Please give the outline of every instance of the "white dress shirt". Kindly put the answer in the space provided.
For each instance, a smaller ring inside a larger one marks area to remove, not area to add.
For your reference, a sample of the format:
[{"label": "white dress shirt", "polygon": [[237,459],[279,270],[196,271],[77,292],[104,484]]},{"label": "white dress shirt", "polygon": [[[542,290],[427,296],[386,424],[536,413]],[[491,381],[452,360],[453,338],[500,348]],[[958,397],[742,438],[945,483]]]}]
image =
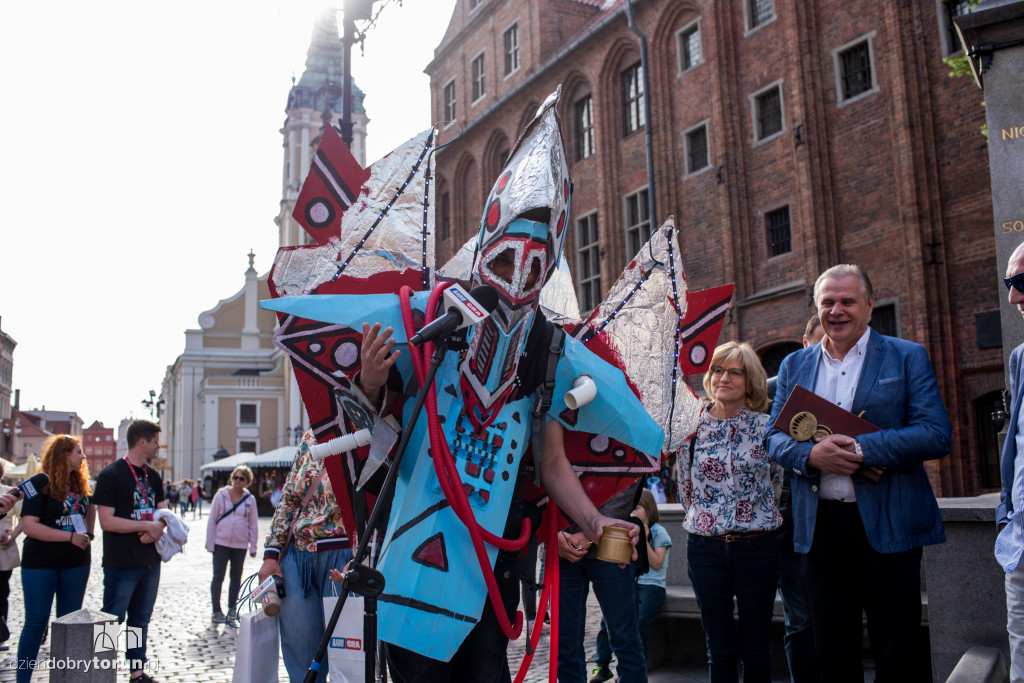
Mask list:
[{"label": "white dress shirt", "polygon": [[[835,359],[827,351],[824,339],[821,344],[821,352],[817,377],[813,393],[852,413],[852,406],[862,370],[871,328],[869,327],[842,360]],[[822,472],[819,487],[819,498],[849,502],[853,502],[857,499],[851,476],[838,475]]]}]

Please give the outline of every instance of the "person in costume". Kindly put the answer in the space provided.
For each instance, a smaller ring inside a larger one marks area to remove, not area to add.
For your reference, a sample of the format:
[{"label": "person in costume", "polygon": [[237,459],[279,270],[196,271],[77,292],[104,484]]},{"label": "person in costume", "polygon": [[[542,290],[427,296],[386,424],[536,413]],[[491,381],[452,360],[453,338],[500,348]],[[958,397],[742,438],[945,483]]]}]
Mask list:
[{"label": "person in costume", "polygon": [[[433,272],[429,205],[416,178],[429,161],[430,131],[375,164],[365,175],[344,170],[351,162],[330,128],[324,130],[315,171],[306,180],[293,214],[320,245],[280,249],[269,281],[275,299],[261,305],[281,315],[275,343],[292,358],[312,429],[320,443],[361,428],[373,432],[370,447],[324,459],[343,517],[353,519],[352,536],[363,533],[352,511],[362,499],[366,471],[383,466],[396,438],[387,445],[387,429],[410,429],[376,566],[387,582],[378,599],[379,637],[385,642],[395,680],[500,680],[509,676],[504,655],[507,640],[520,634],[521,616],[516,614],[519,556],[532,530],[522,525],[521,496],[529,479],[531,501],[544,507],[549,531],[559,519],[553,500],[597,542],[605,525],[626,526],[636,543],[638,527],[600,516],[596,507],[658,465],[674,392],[658,383],[650,390],[662,400],[661,423],[650,416],[620,365],[605,359],[619,357],[597,330],[554,326],[538,310],[541,292],[556,271],[569,219],[570,182],[558,123],[556,92],[543,104],[514,147],[485,204],[480,235],[437,274]],[[411,427],[411,398],[425,382],[424,365],[434,349],[407,347],[407,340],[436,313],[443,289],[453,280],[494,289],[497,307],[438,358],[440,365],[421,418]],[[651,300],[643,309],[665,321],[676,286],[663,259],[649,268],[634,268],[624,281],[619,307],[642,286]],[[566,455],[566,438],[592,439],[602,445],[587,467],[605,465],[608,477],[583,484]],[[586,374],[598,388],[592,403],[570,409],[563,396]],[[674,232],[670,225],[650,255],[671,255]],[[359,199],[347,208],[334,189],[360,185]],[[679,316],[674,312],[661,340],[671,349]],[[645,367],[670,368],[676,360],[670,353],[659,366],[645,349]],[[609,310],[601,329],[613,330],[615,313]],[[446,281],[429,292],[435,277]]]},{"label": "person in costume", "polygon": [[45,445],[40,468],[50,477],[50,483],[37,495],[24,501],[22,509],[22,523],[26,537],[21,572],[25,606],[25,623],[19,643],[17,681],[23,683],[30,681],[41,642],[46,630],[54,597],[57,601],[56,616],[61,617],[81,608],[89,576],[91,563],[91,541],[96,514],[95,507],[90,505],[89,473],[80,440],[73,436],[62,434],[51,437]]}]

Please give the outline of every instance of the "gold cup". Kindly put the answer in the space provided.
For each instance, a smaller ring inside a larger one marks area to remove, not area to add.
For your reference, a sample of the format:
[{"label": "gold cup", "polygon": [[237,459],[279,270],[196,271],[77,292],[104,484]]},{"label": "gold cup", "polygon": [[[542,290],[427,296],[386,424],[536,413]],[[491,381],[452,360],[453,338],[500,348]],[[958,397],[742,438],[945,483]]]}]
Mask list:
[{"label": "gold cup", "polygon": [[598,546],[597,555],[598,559],[619,564],[628,564],[632,558],[632,547],[628,529],[616,526],[604,526],[602,535]]}]

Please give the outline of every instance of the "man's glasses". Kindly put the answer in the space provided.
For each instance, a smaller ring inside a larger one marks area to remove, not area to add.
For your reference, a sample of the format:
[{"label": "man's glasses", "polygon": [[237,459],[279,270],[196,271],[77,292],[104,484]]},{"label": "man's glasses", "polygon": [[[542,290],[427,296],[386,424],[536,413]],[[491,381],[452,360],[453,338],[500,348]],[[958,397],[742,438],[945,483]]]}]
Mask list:
[{"label": "man's glasses", "polygon": [[746,370],[742,368],[734,368],[726,369],[720,366],[712,366],[710,370],[713,377],[720,378],[726,373],[733,379],[740,379],[746,374]]},{"label": "man's glasses", "polygon": [[1016,288],[1019,292],[1024,293],[1024,271],[1008,278],[1003,278],[1004,283],[1009,291],[1012,288]]}]

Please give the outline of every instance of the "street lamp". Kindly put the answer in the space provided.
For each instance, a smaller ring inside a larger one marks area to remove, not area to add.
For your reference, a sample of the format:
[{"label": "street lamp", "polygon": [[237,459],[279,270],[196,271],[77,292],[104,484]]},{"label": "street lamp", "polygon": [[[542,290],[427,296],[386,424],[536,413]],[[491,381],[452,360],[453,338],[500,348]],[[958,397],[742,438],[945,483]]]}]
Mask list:
[{"label": "street lamp", "polygon": [[12,437],[20,436],[22,429],[20,422],[13,418],[3,420],[2,431],[4,438],[4,454],[8,455],[12,453],[11,448],[11,443]]},{"label": "street lamp", "polygon": [[142,399],[141,404],[149,410],[152,418],[159,419],[160,410],[165,403],[165,400],[161,398],[157,400],[155,391],[151,389],[149,392],[149,399]]}]

